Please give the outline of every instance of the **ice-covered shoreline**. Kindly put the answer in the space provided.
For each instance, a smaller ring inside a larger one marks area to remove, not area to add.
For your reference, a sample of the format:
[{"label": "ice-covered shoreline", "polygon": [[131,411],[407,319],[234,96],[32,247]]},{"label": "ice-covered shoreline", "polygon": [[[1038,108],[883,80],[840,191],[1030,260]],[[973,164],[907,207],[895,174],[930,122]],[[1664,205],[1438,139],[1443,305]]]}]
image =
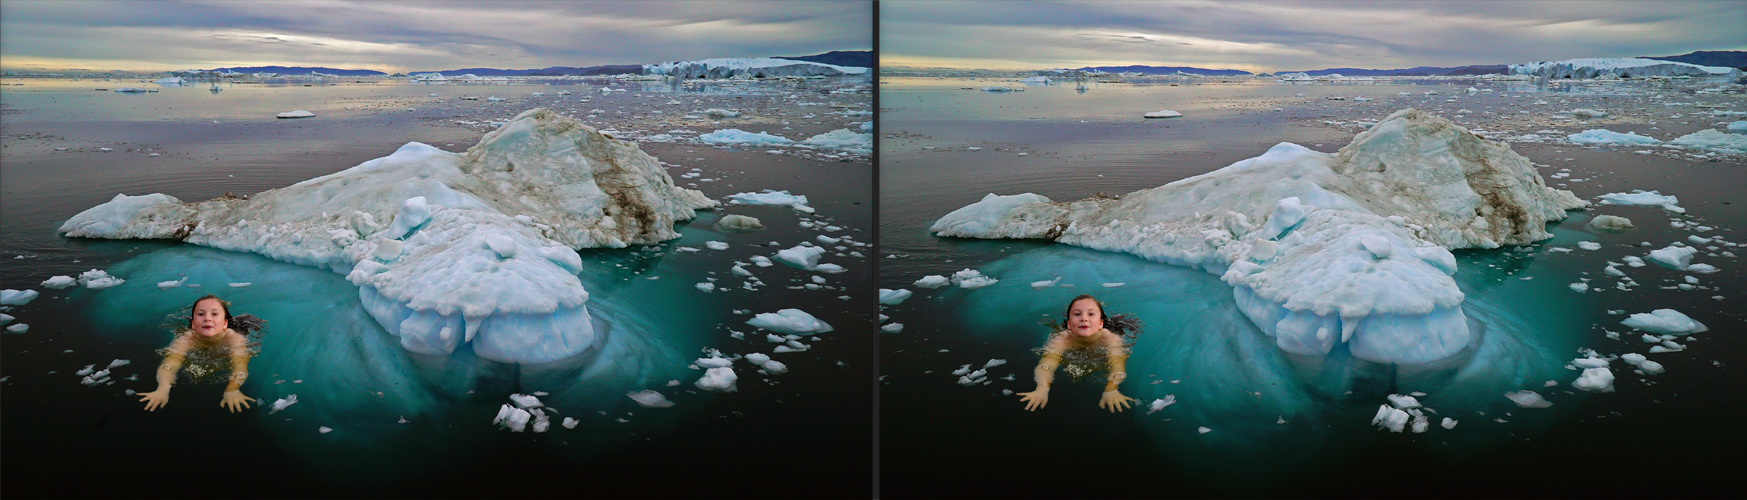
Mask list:
[{"label": "ice-covered shoreline", "polygon": [[679,237],[671,226],[717,204],[697,191],[677,187],[658,161],[630,143],[613,139],[573,119],[542,108],[522,113],[463,153],[449,153],[421,143],[409,143],[391,154],[340,172],[257,194],[250,199],[222,198],[189,204],[163,194],[116,198],[77,215],[61,226],[60,233],[73,237],[174,239],[215,248],[256,253],[278,260],[334,270],[359,287],[361,300],[374,318],[412,352],[444,355],[466,341],[484,358],[508,362],[547,362],[582,353],[594,340],[585,305],[589,295],[576,276],[583,264],[574,249],[649,244]]},{"label": "ice-covered shoreline", "polygon": [[1283,349],[1300,354],[1324,354],[1343,341],[1357,357],[1379,362],[1416,363],[1445,358],[1466,348],[1470,337],[1460,306],[1464,296],[1454,283],[1455,259],[1447,248],[1491,248],[1548,239],[1545,222],[1564,218],[1564,211],[1588,205],[1567,191],[1548,189],[1528,161],[1501,143],[1484,140],[1445,119],[1406,108],[1381,121],[1336,154],[1324,154],[1284,142],[1262,155],[1209,173],[1123,196],[1056,203],[1035,194],[990,197],[940,218],[930,229],[938,235],[984,238],[1041,238],[1090,248],[1131,253],[1150,260],[1206,270],[1232,285],[1241,310]]}]

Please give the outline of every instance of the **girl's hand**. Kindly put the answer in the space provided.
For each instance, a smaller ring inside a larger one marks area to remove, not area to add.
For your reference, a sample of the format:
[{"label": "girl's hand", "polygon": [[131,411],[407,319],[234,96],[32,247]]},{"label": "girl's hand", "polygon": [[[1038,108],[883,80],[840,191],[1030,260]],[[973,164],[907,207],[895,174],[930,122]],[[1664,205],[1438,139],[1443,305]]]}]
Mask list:
[{"label": "girl's hand", "polygon": [[223,394],[223,399],[220,406],[228,408],[233,413],[249,407],[249,402],[256,399],[247,397],[239,391],[228,391]]},{"label": "girl's hand", "polygon": [[143,398],[139,401],[146,402],[145,411],[153,411],[160,407],[166,406],[169,395],[169,389],[161,389],[156,391],[145,393],[138,393]]},{"label": "girl's hand", "polygon": [[1031,411],[1046,406],[1048,399],[1049,387],[1040,387],[1034,391],[1026,393],[1019,393],[1018,395],[1022,396],[1022,402],[1026,403],[1026,410]]},{"label": "girl's hand", "polygon": [[1115,390],[1103,392],[1099,405],[1100,408],[1106,408],[1113,413],[1124,410],[1137,399],[1124,396]]}]

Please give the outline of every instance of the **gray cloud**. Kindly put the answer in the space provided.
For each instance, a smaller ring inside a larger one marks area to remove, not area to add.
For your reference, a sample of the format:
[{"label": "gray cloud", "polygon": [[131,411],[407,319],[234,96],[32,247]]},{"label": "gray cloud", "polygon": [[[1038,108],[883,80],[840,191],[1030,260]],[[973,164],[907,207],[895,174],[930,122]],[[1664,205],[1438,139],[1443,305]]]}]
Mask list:
[{"label": "gray cloud", "polygon": [[1164,2],[885,2],[881,11],[882,61],[915,61],[967,66],[983,61],[986,67],[1048,67],[1117,64],[1181,65],[1262,70],[1356,67],[1380,68],[1512,63],[1585,57],[1617,57],[1678,54],[1699,50],[1747,50],[1747,1],[1731,0],[1674,2],[1480,1],[1407,2],[1389,1],[1310,1],[1214,2],[1193,0]]},{"label": "gray cloud", "polygon": [[872,6],[865,1],[785,2],[622,2],[564,1],[481,2],[233,1],[64,1],[8,0],[0,4],[0,28],[6,35],[0,53],[12,60],[70,59],[88,65],[210,67],[250,64],[297,64],[399,70],[488,66],[522,68],[639,63],[714,57],[745,57],[812,54],[833,50],[871,50]]}]

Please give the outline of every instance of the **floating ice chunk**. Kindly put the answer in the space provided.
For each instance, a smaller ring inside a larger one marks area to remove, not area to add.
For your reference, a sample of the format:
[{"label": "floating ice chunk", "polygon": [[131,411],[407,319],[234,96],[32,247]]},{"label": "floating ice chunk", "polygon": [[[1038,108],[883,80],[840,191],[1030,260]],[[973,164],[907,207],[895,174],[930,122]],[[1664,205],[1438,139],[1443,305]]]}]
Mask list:
[{"label": "floating ice chunk", "polygon": [[951,280],[943,276],[937,275],[929,275],[915,281],[912,285],[923,288],[934,289],[949,285]]},{"label": "floating ice chunk", "polygon": [[1646,206],[1660,206],[1669,211],[1679,213],[1684,213],[1684,209],[1678,206],[1678,200],[1676,196],[1672,195],[1665,196],[1654,190],[1646,192],[1641,190],[1635,190],[1631,193],[1614,193],[1604,194],[1600,196],[1601,203],[1608,204]]},{"label": "floating ice chunk", "polygon": [[776,360],[768,360],[760,365],[762,367],[768,372],[772,374],[783,374],[788,372],[786,365]]},{"label": "floating ice chunk", "polygon": [[188,277],[185,276],[179,280],[167,281],[162,281],[157,283],[157,288],[161,290],[172,288],[182,287],[187,281]]},{"label": "floating ice chunk", "polygon": [[1552,406],[1551,402],[1547,401],[1540,395],[1534,391],[1528,390],[1522,390],[1524,391],[1508,392],[1503,395],[1522,408],[1544,408]]},{"label": "floating ice chunk", "polygon": [[1379,410],[1371,422],[1373,424],[1397,433],[1402,432],[1410,418],[1408,413],[1400,409],[1393,408],[1389,405],[1380,405]]},{"label": "floating ice chunk", "polygon": [[793,195],[785,190],[780,191],[767,189],[758,193],[745,192],[729,195],[728,199],[734,203],[748,205],[772,205],[776,206],[787,205],[798,209],[805,208],[808,201],[807,197],[803,195]]},{"label": "floating ice chunk", "polygon": [[284,112],[276,114],[276,118],[285,119],[306,118],[315,116],[315,114],[306,110],[295,110],[293,111]]},{"label": "floating ice chunk", "polygon": [[1412,396],[1391,394],[1387,396],[1389,403],[1396,408],[1404,410],[1418,408],[1422,407],[1415,397]]},{"label": "floating ice chunk", "polygon": [[1210,428],[1203,426],[1197,428],[1197,432],[1200,434],[1204,434],[1208,433],[1212,431]]},{"label": "floating ice chunk", "polygon": [[77,280],[69,276],[55,276],[41,282],[40,286],[51,289],[63,289],[77,285]]},{"label": "floating ice chunk", "polygon": [[995,284],[999,281],[994,278],[982,275],[979,271],[967,268],[955,273],[950,280],[962,288],[969,289],[973,289],[985,287]]},{"label": "floating ice chunk", "polygon": [[1589,285],[1586,283],[1580,282],[1568,284],[1568,287],[1574,291],[1581,293],[1587,292],[1589,289]]},{"label": "floating ice chunk", "polygon": [[892,334],[899,333],[903,330],[904,326],[902,323],[892,322],[882,325],[879,330],[884,333],[890,333]]},{"label": "floating ice chunk", "polygon": [[571,417],[565,417],[561,423],[561,425],[567,429],[574,429],[581,421]]},{"label": "floating ice chunk", "polygon": [[1671,140],[1669,144],[1696,149],[1735,153],[1747,153],[1747,135],[1727,133],[1713,129],[1705,129]]},{"label": "floating ice chunk", "polygon": [[529,412],[523,409],[514,407],[509,404],[504,404],[494,419],[492,424],[508,428],[513,432],[524,432],[527,424],[532,416]]},{"label": "floating ice chunk", "polygon": [[326,434],[332,432],[333,430],[332,428],[325,426],[318,426],[318,432],[321,434]]},{"label": "floating ice chunk", "polygon": [[825,253],[825,249],[821,247],[805,246],[797,246],[779,251],[775,254],[777,259],[799,268],[811,271],[817,269],[821,256]]},{"label": "floating ice chunk", "polygon": [[1612,144],[1659,144],[1663,141],[1633,133],[1621,133],[1603,129],[1591,129],[1580,133],[1567,135],[1567,139],[1574,143],[1595,145]]},{"label": "floating ice chunk", "polygon": [[1592,251],[1599,250],[1601,249],[1601,244],[1597,242],[1589,241],[1580,241],[1575,245],[1580,249]]},{"label": "floating ice chunk", "polygon": [[41,294],[34,290],[20,290],[6,289],[0,291],[0,305],[25,305]]},{"label": "floating ice chunk", "polygon": [[830,325],[805,312],[798,309],[789,308],[780,310],[775,313],[759,313],[746,323],[759,328],[777,332],[800,335],[811,335],[833,331]]},{"label": "floating ice chunk", "polygon": [[941,236],[958,236],[988,238],[1030,238],[1056,227],[1061,217],[1051,214],[1042,220],[1010,215],[1015,211],[1030,205],[1051,203],[1049,199],[1040,195],[1029,193],[1005,196],[990,193],[978,202],[951,212],[937,221],[930,230]]},{"label": "floating ice chunk", "polygon": [[723,241],[709,241],[704,243],[706,247],[712,250],[727,250],[730,246],[727,242]]},{"label": "floating ice chunk", "polygon": [[[717,227],[727,231],[738,232],[749,232],[758,230],[764,228],[760,220],[752,217],[734,214],[723,217],[716,223]],[[803,196],[802,204],[806,203]]]},{"label": "floating ice chunk", "polygon": [[17,323],[8,326],[5,328],[5,332],[13,334],[22,334],[27,332],[29,328],[29,325],[24,323]]},{"label": "floating ice chunk", "polygon": [[1004,359],[990,359],[982,368],[990,368],[1004,365],[1008,362]]},{"label": "floating ice chunk", "polygon": [[240,288],[252,286],[252,282],[236,282],[234,283],[229,283],[228,286],[232,288]]},{"label": "floating ice chunk", "polygon": [[737,376],[731,367],[709,368],[705,373],[695,384],[698,388],[711,391],[724,392],[735,392]]},{"label": "floating ice chunk", "polygon": [[810,137],[802,141],[803,144],[836,149],[858,154],[870,154],[872,150],[872,135],[857,132],[846,129],[837,129],[832,131]]},{"label": "floating ice chunk", "polygon": [[650,390],[643,390],[635,392],[628,392],[626,396],[637,402],[641,407],[648,408],[664,408],[673,406],[675,403],[669,400],[662,394],[656,391]]},{"label": "floating ice chunk", "polygon": [[1581,390],[1593,392],[1614,392],[1613,383],[1615,377],[1607,367],[1586,368],[1577,380],[1573,381],[1572,386]]},{"label": "floating ice chunk", "polygon": [[271,404],[269,415],[279,412],[298,402],[297,396],[296,394],[292,394],[287,397],[278,399]]},{"label": "floating ice chunk", "polygon": [[104,289],[109,288],[123,284],[125,280],[110,275],[106,272],[102,270],[93,269],[80,274],[78,282],[90,289]]},{"label": "floating ice chunk", "polygon": [[1173,110],[1166,109],[1152,112],[1148,112],[1143,115],[1144,118],[1175,118],[1185,116],[1182,114]]},{"label": "floating ice chunk", "polygon": [[1446,429],[1453,429],[1457,425],[1457,421],[1447,417],[1442,419],[1441,426]]},{"label": "floating ice chunk", "polygon": [[1686,271],[1702,274],[1708,274],[1718,272],[1717,268],[1711,265],[1702,263],[1695,264],[1692,264],[1687,267]]},{"label": "floating ice chunk", "polygon": [[1149,404],[1149,410],[1147,414],[1151,414],[1160,411],[1176,402],[1174,395],[1166,395],[1164,398],[1156,399]]},{"label": "floating ice chunk", "polygon": [[1665,335],[1685,335],[1707,331],[1709,327],[1673,309],[1658,309],[1648,313],[1634,313],[1620,323],[1635,329]]},{"label": "floating ice chunk", "polygon": [[897,305],[913,295],[912,291],[905,289],[900,289],[894,290],[881,288],[878,292],[878,303],[886,305]]},{"label": "floating ice chunk", "polygon": [[509,395],[509,399],[519,408],[535,408],[545,406],[536,396],[518,394]]},{"label": "floating ice chunk", "polygon": [[767,257],[754,255],[748,258],[752,263],[759,267],[770,267],[775,264]]},{"label": "floating ice chunk", "polygon": [[722,129],[712,132],[698,135],[698,139],[703,142],[714,144],[770,144],[777,145],[792,144],[793,140],[763,132],[755,133],[747,132],[737,129]]},{"label": "floating ice chunk", "polygon": [[1112,282],[1108,283],[1103,283],[1102,286],[1106,288],[1117,288],[1125,286],[1127,284],[1124,282]]},{"label": "floating ice chunk", "polygon": [[1647,359],[1644,355],[1635,353],[1628,353],[1621,356],[1621,360],[1631,366],[1637,366]]},{"label": "floating ice chunk", "polygon": [[1645,374],[1652,375],[1660,374],[1665,372],[1664,366],[1657,362],[1648,360],[1645,360],[1635,366]]},{"label": "floating ice chunk", "polygon": [[1030,287],[1035,290],[1039,290],[1045,288],[1054,287],[1061,281],[1062,277],[1058,275],[1054,279],[1050,280],[1035,281],[1030,284]]},{"label": "floating ice chunk", "polygon": [[1625,262],[1628,266],[1633,267],[1643,267],[1646,265],[1641,258],[1634,256],[1624,256],[1620,259]]},{"label": "floating ice chunk", "polygon": [[1652,251],[1648,255],[1649,260],[1670,268],[1678,270],[1685,270],[1689,267],[1692,258],[1697,252],[1696,248],[1688,247],[1669,246],[1664,248]]}]

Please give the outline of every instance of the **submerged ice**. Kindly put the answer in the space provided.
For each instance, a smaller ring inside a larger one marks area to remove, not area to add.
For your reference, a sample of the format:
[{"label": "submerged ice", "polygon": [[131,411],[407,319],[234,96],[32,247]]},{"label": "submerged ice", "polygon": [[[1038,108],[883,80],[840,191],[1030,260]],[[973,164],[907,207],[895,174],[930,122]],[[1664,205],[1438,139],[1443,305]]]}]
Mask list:
[{"label": "submerged ice", "polygon": [[1415,109],[1404,109],[1377,123],[1335,154],[1325,154],[1285,142],[1257,157],[1202,175],[1122,196],[1057,203],[1037,194],[992,195],[940,218],[930,229],[938,235],[984,238],[1039,238],[1102,250],[1126,252],[1154,261],[1206,270],[1231,285],[1240,310],[1284,351],[1322,356],[1341,343],[1357,358],[1383,363],[1423,363],[1451,356],[1471,345],[1471,332],[1461,306],[1464,296],[1455,283],[1456,260],[1449,248],[1495,248],[1551,238],[1544,225],[1588,204],[1569,192],[1548,187],[1527,160],[1502,143],[1483,139],[1447,120]]},{"label": "submerged ice", "polygon": [[421,143],[409,143],[393,153],[346,170],[241,199],[232,197],[189,203],[161,194],[117,198],[72,217],[59,232],[76,237],[173,239],[221,249],[256,253],[277,260],[333,270],[355,285],[365,310],[410,352],[446,355],[465,342],[482,358],[506,362],[548,362],[576,355],[595,343],[586,302],[590,296],[577,276],[583,265],[575,249],[650,244],[679,237],[672,225],[717,204],[697,191],[677,187],[656,159],[627,142],[613,139],[577,121],[543,108],[523,112],[464,153],[449,153]]}]

